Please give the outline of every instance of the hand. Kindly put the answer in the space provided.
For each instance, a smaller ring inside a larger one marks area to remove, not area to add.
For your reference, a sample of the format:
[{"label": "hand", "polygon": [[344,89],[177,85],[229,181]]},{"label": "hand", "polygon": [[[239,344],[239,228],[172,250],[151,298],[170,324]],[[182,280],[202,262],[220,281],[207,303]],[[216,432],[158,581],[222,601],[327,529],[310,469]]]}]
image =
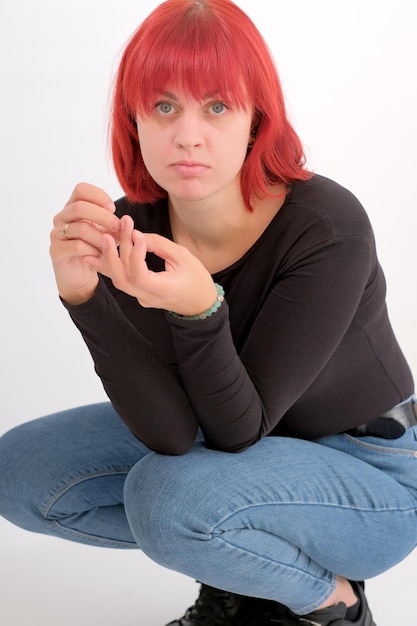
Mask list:
[{"label": "hand", "polygon": [[[185,248],[160,235],[151,233],[145,234],[133,229],[133,220],[128,216],[123,216],[121,220],[120,243],[119,254],[114,238],[106,234],[102,235],[102,256],[88,256],[85,260],[89,265],[110,278],[117,288],[136,298],[142,306],[170,310],[182,315],[196,315],[205,311],[216,301],[217,291],[210,274],[201,262]],[[150,272],[145,260],[147,252],[151,252],[165,260],[165,272]]]},{"label": "hand", "polygon": [[97,271],[83,259],[87,256],[93,258],[99,257],[101,253],[103,233],[111,233],[111,237],[118,237],[120,229],[120,220],[114,215],[115,207],[111,199],[102,189],[86,183],[80,183],[75,188],[69,200],[63,209],[53,219],[54,226],[50,235],[50,252],[58,288],[61,297],[70,304],[79,304],[88,300],[93,294],[97,286],[98,280]]}]

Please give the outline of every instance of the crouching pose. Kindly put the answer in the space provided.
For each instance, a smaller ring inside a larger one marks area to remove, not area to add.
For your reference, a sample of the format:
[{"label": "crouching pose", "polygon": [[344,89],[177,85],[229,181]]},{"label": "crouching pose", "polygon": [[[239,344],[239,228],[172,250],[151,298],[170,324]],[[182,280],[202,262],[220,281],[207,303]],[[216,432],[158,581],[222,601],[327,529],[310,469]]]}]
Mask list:
[{"label": "crouching pose", "polygon": [[77,185],[65,207],[55,216],[50,249],[59,295],[86,344],[110,401],[71,409],[18,426],[0,439],[0,514],[22,528],[96,546],[139,548],[155,562],[200,581],[200,596],[173,626],[349,626],[375,626],[364,592],[364,580],[388,570],[409,554],[417,543],[417,437],[413,379],[386,315],[384,277],[376,255],[373,232],[363,207],[347,189],[306,169],[302,146],[288,119],[278,76],[262,37],[247,16],[231,0],[167,0],[146,19],[127,44],[115,82],[112,112],[112,151],[115,170],[126,195],[114,203],[104,190],[85,183]]}]

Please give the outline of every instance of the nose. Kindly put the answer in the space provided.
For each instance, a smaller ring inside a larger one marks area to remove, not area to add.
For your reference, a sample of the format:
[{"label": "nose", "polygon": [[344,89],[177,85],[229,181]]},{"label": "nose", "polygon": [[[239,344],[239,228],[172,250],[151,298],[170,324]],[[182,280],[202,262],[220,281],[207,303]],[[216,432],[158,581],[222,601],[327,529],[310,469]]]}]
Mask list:
[{"label": "nose", "polygon": [[178,120],[175,131],[175,145],[179,148],[188,150],[194,148],[199,147],[204,143],[202,122],[198,115],[192,114],[182,114]]}]

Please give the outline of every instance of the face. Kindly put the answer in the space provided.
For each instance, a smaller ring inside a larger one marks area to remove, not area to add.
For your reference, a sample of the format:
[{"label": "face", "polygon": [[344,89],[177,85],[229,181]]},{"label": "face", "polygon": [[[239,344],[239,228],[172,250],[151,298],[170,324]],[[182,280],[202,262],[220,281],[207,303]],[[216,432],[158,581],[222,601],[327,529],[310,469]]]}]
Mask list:
[{"label": "face", "polygon": [[172,199],[195,201],[216,197],[220,200],[230,193],[240,192],[240,171],[246,156],[252,127],[253,111],[248,106],[248,110],[232,108],[217,97],[210,97],[201,102],[176,92],[166,91],[157,96],[150,115],[137,118],[138,134],[142,156],[148,172],[159,185],[166,190]]}]

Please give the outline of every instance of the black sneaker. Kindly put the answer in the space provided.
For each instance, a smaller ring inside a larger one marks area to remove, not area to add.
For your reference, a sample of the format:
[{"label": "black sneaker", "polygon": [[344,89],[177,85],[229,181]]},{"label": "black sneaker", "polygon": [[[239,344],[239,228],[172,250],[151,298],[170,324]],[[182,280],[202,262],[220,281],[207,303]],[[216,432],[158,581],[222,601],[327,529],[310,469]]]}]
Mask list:
[{"label": "black sneaker", "polygon": [[359,613],[355,621],[346,619],[348,609],[344,603],[340,603],[335,606],[315,611],[303,616],[294,615],[290,610],[282,622],[282,626],[376,626],[366,600],[363,587],[360,583],[351,582],[355,592],[360,601]]},{"label": "black sneaker", "polygon": [[199,597],[194,605],[188,609],[183,617],[170,623],[166,626],[282,626],[284,617],[288,613],[284,606],[276,602],[248,597],[216,589],[203,584],[200,589]]}]

